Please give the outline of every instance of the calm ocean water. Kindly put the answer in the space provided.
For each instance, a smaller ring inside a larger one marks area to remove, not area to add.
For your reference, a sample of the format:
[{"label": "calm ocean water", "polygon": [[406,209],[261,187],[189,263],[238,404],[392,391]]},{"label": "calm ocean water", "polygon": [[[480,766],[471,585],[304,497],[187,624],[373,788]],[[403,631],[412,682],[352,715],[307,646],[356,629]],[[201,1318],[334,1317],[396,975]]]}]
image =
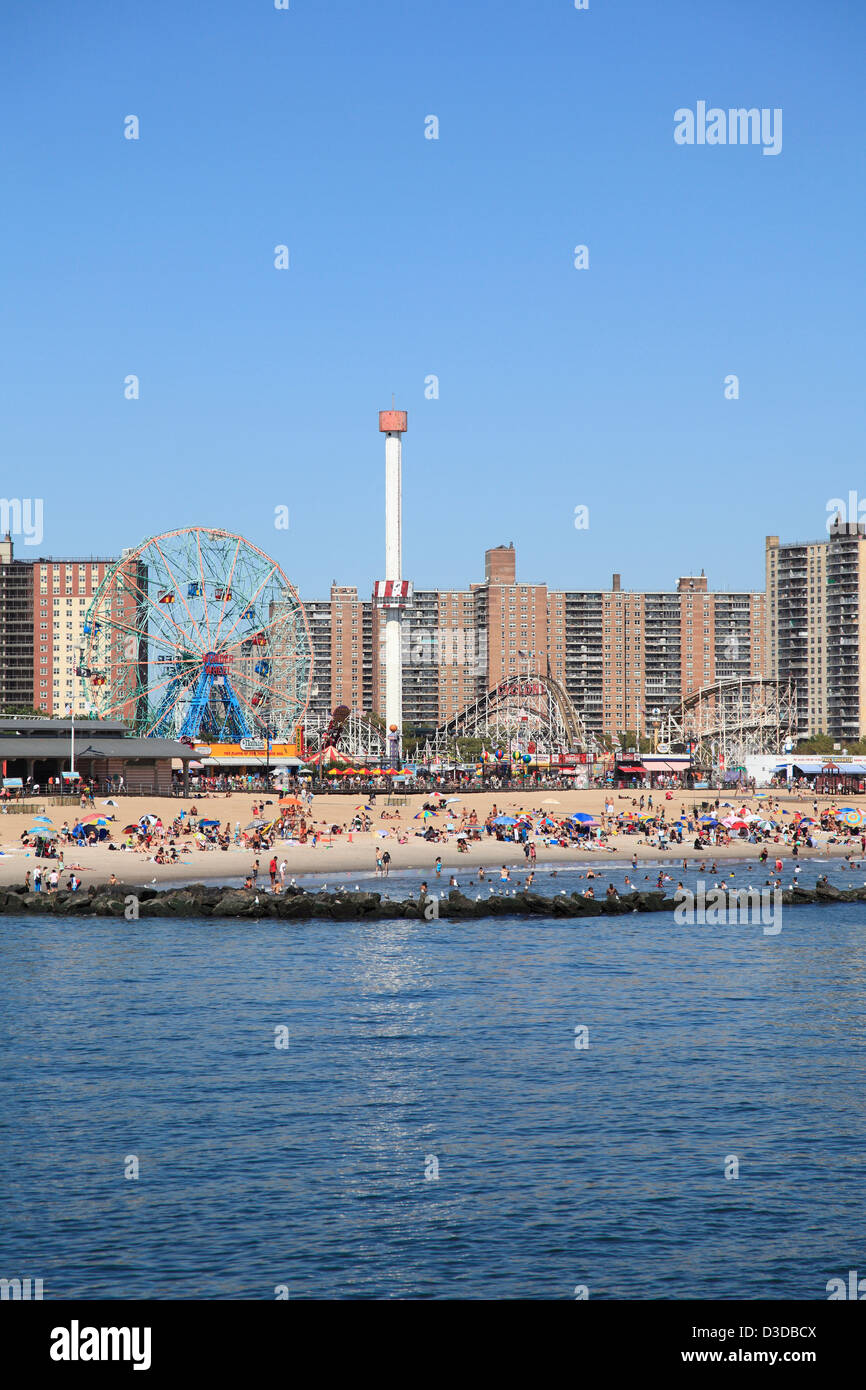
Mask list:
[{"label": "calm ocean water", "polygon": [[[866,1265],[863,1211],[866,1092],[866,904],[785,910],[782,933],[768,938],[755,926],[679,928],[666,913],[604,920],[328,924],[2,919],[0,1167],[3,1277],[43,1277],[46,1297],[272,1299],[279,1284],[294,1298],[570,1298],[585,1283],[592,1298],[824,1298],[827,1279]],[[739,1179],[723,1177],[728,1154],[739,1159]],[[138,1180],[123,1177],[128,1154],[139,1159]],[[589,1028],[589,1048],[574,1048],[578,1026]],[[290,1031],[286,1050],[273,1046],[280,1024]]]}]

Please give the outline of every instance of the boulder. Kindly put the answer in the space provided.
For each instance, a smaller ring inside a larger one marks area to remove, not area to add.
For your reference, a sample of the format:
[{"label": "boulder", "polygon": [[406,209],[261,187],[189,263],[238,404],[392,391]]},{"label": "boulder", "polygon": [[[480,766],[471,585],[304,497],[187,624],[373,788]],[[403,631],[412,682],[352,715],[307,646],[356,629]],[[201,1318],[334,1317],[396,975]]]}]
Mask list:
[{"label": "boulder", "polygon": [[440,904],[440,915],[450,918],[475,918],[483,907],[482,903],[470,899],[458,890],[451,889],[449,893],[447,900]]},{"label": "boulder", "polygon": [[841,890],[833,884],[827,883],[816,882],[815,893],[818,900],[829,900],[831,901],[840,900],[842,896]]},{"label": "boulder", "polygon": [[223,891],[219,899],[213,906],[211,910],[211,917],[235,917],[252,915],[250,911],[255,905],[256,894],[254,890],[239,890],[229,889]]}]

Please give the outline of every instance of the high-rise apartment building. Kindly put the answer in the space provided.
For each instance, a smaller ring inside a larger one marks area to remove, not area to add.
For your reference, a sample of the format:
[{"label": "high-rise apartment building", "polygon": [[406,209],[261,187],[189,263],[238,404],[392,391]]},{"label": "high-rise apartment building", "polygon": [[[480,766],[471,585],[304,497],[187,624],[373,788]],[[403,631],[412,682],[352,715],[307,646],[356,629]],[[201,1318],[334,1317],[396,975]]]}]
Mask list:
[{"label": "high-rise apartment building", "polygon": [[38,704],[34,699],[34,666],[33,571],[31,562],[14,560],[12,537],[8,533],[0,543],[0,712],[26,709]]},{"label": "high-rise apartment building", "polygon": [[642,733],[658,722],[685,697],[722,679],[762,675],[765,667],[764,594],[757,592],[710,592],[705,574],[679,578],[676,591],[623,591],[620,574],[614,574],[610,590],[550,592],[549,601],[549,670],[563,685],[592,734],[614,734],[627,729]]},{"label": "high-rise apartment building", "polygon": [[309,713],[325,716],[342,704],[354,711],[370,711],[373,705],[373,602],[359,600],[357,587],[341,586],[334,582],[331,587],[329,600],[305,601],[303,605],[310,625],[313,656],[313,677]]},{"label": "high-rise apartment building", "polygon": [[833,525],[826,539],[781,544],[777,536],[766,537],[767,645],[769,674],[791,683],[797,695],[797,733],[802,737],[825,733],[842,743],[859,739],[866,728],[866,658],[866,579],[866,534],[862,525],[840,523]]},{"label": "high-rise apartment building", "polygon": [[866,731],[866,534],[863,525],[835,525],[831,532],[827,551],[825,608],[826,620],[827,732],[842,744],[860,739]]},{"label": "high-rise apartment building", "polygon": [[[105,576],[115,562],[110,559],[40,559],[32,561],[33,583],[33,658],[32,704],[54,718],[63,717],[70,708],[75,713],[88,713],[93,706],[92,693],[85,681],[75,675],[88,641],[83,627],[90,604]],[[123,711],[111,717],[123,717]]]},{"label": "high-rise apartment building", "polygon": [[15,560],[9,535],[0,543],[0,708],[7,710],[31,706],[51,717],[62,717],[70,707],[77,713],[86,713],[91,704],[86,685],[75,674],[81,648],[86,645],[84,621],[90,602],[114,560],[97,558],[61,560],[49,559]]}]

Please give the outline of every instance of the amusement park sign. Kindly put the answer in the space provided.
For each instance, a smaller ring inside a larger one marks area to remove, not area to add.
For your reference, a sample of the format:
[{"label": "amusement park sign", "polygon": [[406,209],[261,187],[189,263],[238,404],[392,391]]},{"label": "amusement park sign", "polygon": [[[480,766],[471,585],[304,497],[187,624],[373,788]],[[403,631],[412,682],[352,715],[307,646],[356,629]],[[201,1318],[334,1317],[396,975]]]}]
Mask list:
[{"label": "amusement park sign", "polygon": [[518,696],[541,695],[545,693],[544,687],[540,683],[529,681],[515,681],[506,684],[500,688],[500,694],[510,696]]}]

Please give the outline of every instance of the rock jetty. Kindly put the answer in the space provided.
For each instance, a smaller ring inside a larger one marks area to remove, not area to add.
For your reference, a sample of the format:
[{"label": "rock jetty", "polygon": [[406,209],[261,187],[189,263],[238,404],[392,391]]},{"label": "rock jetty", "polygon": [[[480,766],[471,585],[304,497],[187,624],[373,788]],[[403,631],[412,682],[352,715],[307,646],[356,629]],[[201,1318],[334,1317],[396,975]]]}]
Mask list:
[{"label": "rock jetty", "polygon": [[[116,917],[131,919],[160,917],[198,919],[206,917],[253,919],[273,918],[303,921],[322,919],[338,921],[435,918],[468,919],[500,916],[579,917],[611,916],[641,912],[673,912],[676,900],[659,891],[635,892],[615,898],[588,899],[577,893],[549,895],[526,891],[507,896],[489,892],[475,899],[452,889],[447,897],[392,899],[374,891],[307,891],[293,884],[278,896],[261,890],[199,884],[161,890],[137,885],[91,885],[78,891],[28,892],[23,885],[0,888],[0,915],[15,916],[43,915]],[[844,890],[820,880],[812,890],[798,885],[781,891],[783,905],[866,901],[866,887]]]}]

